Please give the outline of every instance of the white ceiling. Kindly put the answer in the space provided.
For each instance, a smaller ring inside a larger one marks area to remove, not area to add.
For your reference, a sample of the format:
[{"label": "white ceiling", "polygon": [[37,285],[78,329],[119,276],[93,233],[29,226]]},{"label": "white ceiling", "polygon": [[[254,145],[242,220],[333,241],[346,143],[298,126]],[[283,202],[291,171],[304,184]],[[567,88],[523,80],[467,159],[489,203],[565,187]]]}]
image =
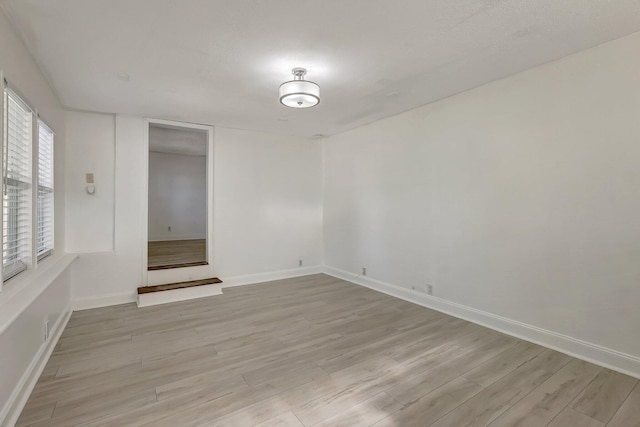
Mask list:
[{"label": "white ceiling", "polygon": [[[640,0],[180,0],[0,0],[0,5],[12,21],[64,105],[73,109],[127,114],[306,136],[337,133],[398,113],[640,30]],[[317,107],[296,111],[278,104],[278,85],[291,78],[290,69],[297,66],[308,68],[307,78],[320,84],[322,101]]]}]

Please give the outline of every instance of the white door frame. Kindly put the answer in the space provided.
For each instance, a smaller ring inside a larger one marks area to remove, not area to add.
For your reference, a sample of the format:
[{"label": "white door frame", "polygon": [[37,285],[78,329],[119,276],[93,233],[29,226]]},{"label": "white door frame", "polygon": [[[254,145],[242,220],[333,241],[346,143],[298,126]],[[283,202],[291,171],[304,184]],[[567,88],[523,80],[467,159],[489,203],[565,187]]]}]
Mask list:
[{"label": "white door frame", "polygon": [[[213,254],[213,150],[214,126],[187,123],[174,121],[146,118],[144,122],[144,148],[146,153],[143,167],[144,171],[143,210],[142,233],[143,260],[142,264],[143,286],[149,286],[209,278],[214,277]],[[148,271],[148,212],[149,182],[149,126],[153,124],[157,124],[178,127],[188,129],[205,130],[207,135],[206,164],[207,183],[206,188],[207,198],[206,207],[207,211],[206,238],[206,258],[209,265],[176,268]]]}]

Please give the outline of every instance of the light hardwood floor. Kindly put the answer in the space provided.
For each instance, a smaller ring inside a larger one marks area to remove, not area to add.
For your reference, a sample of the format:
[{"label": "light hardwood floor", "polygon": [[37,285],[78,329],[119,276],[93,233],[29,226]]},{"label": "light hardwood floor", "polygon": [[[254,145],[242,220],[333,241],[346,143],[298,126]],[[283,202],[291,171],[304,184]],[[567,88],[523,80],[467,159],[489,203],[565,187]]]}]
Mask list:
[{"label": "light hardwood floor", "polygon": [[134,303],[74,313],[19,420],[18,426],[283,426],[508,426],[603,427],[640,426],[640,387],[635,379],[500,333],[324,275],[317,275],[225,290],[222,296],[138,309]]},{"label": "light hardwood floor", "polygon": [[177,266],[184,264],[206,262],[206,239],[193,239],[191,240],[158,241],[148,242],[148,267],[152,268],[156,267]]}]

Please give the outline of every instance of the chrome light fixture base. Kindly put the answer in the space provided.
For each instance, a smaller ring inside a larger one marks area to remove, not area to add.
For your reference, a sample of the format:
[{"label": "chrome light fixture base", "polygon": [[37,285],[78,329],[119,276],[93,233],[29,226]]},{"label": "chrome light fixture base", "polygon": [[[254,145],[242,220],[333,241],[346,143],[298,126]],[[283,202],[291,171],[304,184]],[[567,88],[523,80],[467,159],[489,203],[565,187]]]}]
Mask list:
[{"label": "chrome light fixture base", "polygon": [[317,105],[320,101],[320,88],[316,83],[309,81],[303,79],[307,71],[305,68],[297,67],[292,69],[294,80],[288,81],[282,84],[279,89],[280,101],[283,105],[293,108],[309,108]]}]

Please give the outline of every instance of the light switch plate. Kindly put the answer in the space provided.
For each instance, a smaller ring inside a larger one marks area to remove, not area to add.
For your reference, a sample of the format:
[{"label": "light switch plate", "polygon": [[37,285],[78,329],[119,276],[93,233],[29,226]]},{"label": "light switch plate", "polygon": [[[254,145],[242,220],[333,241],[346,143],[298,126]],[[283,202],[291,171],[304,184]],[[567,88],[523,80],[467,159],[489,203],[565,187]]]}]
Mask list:
[{"label": "light switch plate", "polygon": [[92,173],[86,173],[86,183],[91,184],[95,183],[94,182],[94,174]]}]

